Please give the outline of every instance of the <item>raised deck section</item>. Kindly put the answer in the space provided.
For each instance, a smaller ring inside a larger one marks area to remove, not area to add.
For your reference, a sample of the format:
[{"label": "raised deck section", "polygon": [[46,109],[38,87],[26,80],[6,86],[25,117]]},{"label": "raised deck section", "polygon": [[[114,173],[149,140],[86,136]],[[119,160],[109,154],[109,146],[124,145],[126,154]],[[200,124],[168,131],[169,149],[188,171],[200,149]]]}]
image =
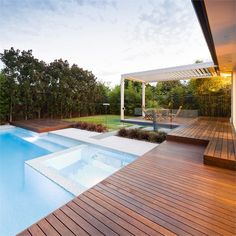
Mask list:
[{"label": "raised deck section", "polygon": [[53,119],[34,119],[36,120],[31,120],[15,121],[11,123],[12,125],[30,130],[39,133],[52,131],[61,129],[68,128],[72,127],[74,123],[61,120]]},{"label": "raised deck section", "polygon": [[211,166],[203,165],[202,158],[206,146],[167,141],[116,173],[89,190],[82,194],[19,234],[20,236],[59,235],[69,236],[70,235],[198,235],[236,235],[236,188],[235,184],[236,172]]},{"label": "raised deck section", "polygon": [[200,117],[190,124],[185,125],[180,127],[168,134],[167,140],[204,144],[207,146],[204,155],[204,163],[207,164],[221,167],[236,170],[236,134],[233,126],[228,119],[224,118],[218,118]]}]

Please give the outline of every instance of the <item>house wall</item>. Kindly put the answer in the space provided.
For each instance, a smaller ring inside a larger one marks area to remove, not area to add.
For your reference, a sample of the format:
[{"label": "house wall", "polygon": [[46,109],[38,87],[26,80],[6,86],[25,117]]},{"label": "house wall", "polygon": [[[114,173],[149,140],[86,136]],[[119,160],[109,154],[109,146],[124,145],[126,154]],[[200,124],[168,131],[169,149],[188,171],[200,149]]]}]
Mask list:
[{"label": "house wall", "polygon": [[233,71],[232,84],[232,108],[231,110],[232,114],[231,118],[232,116],[232,121],[234,125],[234,126],[236,130],[236,70]]}]

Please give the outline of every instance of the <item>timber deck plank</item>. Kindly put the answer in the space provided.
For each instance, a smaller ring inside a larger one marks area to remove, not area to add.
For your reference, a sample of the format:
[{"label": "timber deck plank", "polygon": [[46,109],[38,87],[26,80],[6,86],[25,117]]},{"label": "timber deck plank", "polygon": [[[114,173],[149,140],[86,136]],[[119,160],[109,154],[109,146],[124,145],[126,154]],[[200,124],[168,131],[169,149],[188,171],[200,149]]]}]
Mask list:
[{"label": "timber deck plank", "polygon": [[29,120],[15,121],[11,122],[12,125],[30,130],[36,132],[40,133],[44,132],[48,132],[56,130],[68,128],[73,127],[73,125],[76,123],[61,120],[57,119],[36,119],[34,120]]},{"label": "timber deck plank", "polygon": [[[184,235],[236,235],[236,171],[229,170],[203,164],[202,159],[205,149],[205,145],[166,141],[135,161],[88,190],[57,210],[19,234],[19,236],[27,235],[36,236],[40,235],[33,229],[38,226],[46,236],[50,236],[56,234],[65,235],[69,232],[75,235]],[[204,129],[204,136],[213,131],[209,127],[209,132]]]},{"label": "timber deck plank", "polygon": [[228,120],[227,118],[216,118],[204,117],[200,117],[189,125],[183,126],[170,132],[167,137],[168,140],[178,141],[182,141],[192,143],[198,142],[199,143],[204,143],[206,140],[206,149],[204,153],[204,163],[210,165],[236,170],[236,137],[235,130],[232,124]]}]

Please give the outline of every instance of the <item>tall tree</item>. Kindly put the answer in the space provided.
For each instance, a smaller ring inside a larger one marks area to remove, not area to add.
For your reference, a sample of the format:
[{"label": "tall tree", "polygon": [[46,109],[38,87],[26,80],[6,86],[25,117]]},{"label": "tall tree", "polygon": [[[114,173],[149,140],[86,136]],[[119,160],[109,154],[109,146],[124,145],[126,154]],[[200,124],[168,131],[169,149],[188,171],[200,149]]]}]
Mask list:
[{"label": "tall tree", "polygon": [[[59,117],[61,118],[74,116],[72,115],[84,115],[95,114],[97,109],[96,103],[101,103],[105,98],[106,89],[102,84],[97,82],[96,78],[91,71],[84,70],[76,65],[70,66],[67,60],[58,59],[48,64],[35,58],[33,55],[31,50],[25,51],[16,50],[12,48],[9,50],[5,50],[0,56],[1,59],[5,66],[3,70],[4,79],[1,79],[1,87],[5,87],[2,91],[7,91],[7,98],[3,101],[8,101],[8,114],[7,119],[11,121],[13,119],[20,119],[48,117],[54,118]],[[1,95],[6,97],[5,92]]]},{"label": "tall tree", "polygon": [[11,122],[13,120],[13,116],[16,112],[16,108],[18,103],[19,103],[19,87],[18,78],[20,74],[19,69],[18,71],[19,66],[19,62],[18,60],[20,52],[19,50],[14,50],[14,48],[9,49],[11,50],[4,50],[4,54],[0,54],[0,58],[5,65],[5,67],[2,72],[5,76],[5,80],[3,84],[1,84],[1,90],[5,90],[5,94],[8,98],[8,120]]}]

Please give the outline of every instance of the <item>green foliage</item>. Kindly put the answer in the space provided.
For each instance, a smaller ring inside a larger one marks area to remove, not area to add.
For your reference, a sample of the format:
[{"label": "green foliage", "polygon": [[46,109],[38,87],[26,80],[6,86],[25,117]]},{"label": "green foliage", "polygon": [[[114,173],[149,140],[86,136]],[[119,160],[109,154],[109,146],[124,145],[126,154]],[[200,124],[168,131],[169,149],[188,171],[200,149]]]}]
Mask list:
[{"label": "green foliage", "polygon": [[160,106],[158,102],[159,101],[153,100],[148,100],[147,105],[146,103],[146,108],[160,108]]},{"label": "green foliage", "polygon": [[[134,113],[134,109],[137,108],[141,107],[142,91],[141,83],[139,83],[131,81],[126,81],[125,84],[125,114],[128,115],[133,115]],[[120,87],[121,86],[117,85],[109,92],[109,101],[111,105],[110,110],[112,114],[120,114]],[[158,103],[155,99],[155,89],[152,85],[147,85],[146,88],[146,100],[147,104],[154,102],[154,103]]]},{"label": "green foliage", "polygon": [[[52,62],[48,64],[34,57],[31,50],[25,51],[16,50],[12,48],[0,54],[0,58],[5,66],[0,75],[0,123],[19,119],[42,118],[68,118],[95,115],[96,114],[120,114],[120,86],[115,86],[112,90],[103,83],[97,81],[95,76],[89,71],[83,69],[75,65],[70,66],[68,62],[61,59]],[[230,101],[231,97],[230,88],[230,80],[219,77],[213,78],[197,79],[186,82],[175,81],[159,82],[155,86],[149,85],[146,86],[146,108],[165,108],[178,109],[180,105],[185,109],[198,109],[200,115],[211,116],[230,116]],[[134,115],[135,108],[141,108],[142,90],[141,83],[129,81],[125,81],[125,115]],[[105,102],[111,103],[107,109],[101,104]]]},{"label": "green foliage", "polygon": [[192,101],[187,101],[190,109],[195,107],[199,109],[200,115],[207,116],[222,116],[229,117],[231,110],[231,83],[230,79],[226,78],[218,77],[209,78],[190,80],[188,87],[188,91],[192,98]]},{"label": "green foliage", "polygon": [[194,79],[190,80],[188,88],[193,93],[191,94],[203,95],[212,93],[216,93],[220,92],[222,93],[230,89],[231,81],[229,78],[215,77],[211,77],[213,78],[198,79]]},{"label": "green foliage", "polygon": [[108,99],[108,89],[104,84],[97,82],[96,77],[89,71],[84,70],[76,65],[70,66],[68,62],[61,59],[48,64],[35,58],[32,54],[32,50],[24,51],[16,50],[12,48],[9,50],[5,50],[4,53],[0,54],[0,58],[5,66],[2,72],[3,74],[0,79],[1,86],[0,91],[1,102],[0,107],[0,117],[2,121],[11,121],[12,119],[47,118],[45,117],[58,118],[96,114],[97,109],[101,109],[101,104],[99,108],[94,103],[101,103]]},{"label": "green foliage", "polygon": [[126,107],[125,105],[126,110],[126,114],[132,114],[134,112],[134,108],[136,107],[140,107],[141,95],[140,87],[138,85],[131,81],[126,81],[128,82],[126,86],[125,93],[125,101]]},{"label": "green foliage", "polygon": [[[229,79],[218,77],[213,78],[195,79],[186,82],[182,81],[176,81],[158,82],[156,86],[146,85],[146,108],[163,108],[178,109],[181,105],[185,109],[196,109],[199,111],[199,115],[206,116],[224,116],[229,117],[231,109],[230,107],[231,101],[231,96],[230,89],[231,83]],[[134,115],[134,108],[141,108],[141,85],[130,81],[125,82],[125,115]],[[109,94],[109,98],[112,105],[111,108],[111,112],[118,115],[120,111],[120,86],[116,86]]]},{"label": "green foliage", "polygon": [[120,114],[120,85],[118,85],[114,87],[109,93],[108,98],[109,96],[110,110],[111,114]]},{"label": "green foliage", "polygon": [[9,90],[7,86],[7,82],[6,77],[2,74],[0,74],[0,124],[6,120],[8,115],[9,106],[10,100],[8,94]]}]

